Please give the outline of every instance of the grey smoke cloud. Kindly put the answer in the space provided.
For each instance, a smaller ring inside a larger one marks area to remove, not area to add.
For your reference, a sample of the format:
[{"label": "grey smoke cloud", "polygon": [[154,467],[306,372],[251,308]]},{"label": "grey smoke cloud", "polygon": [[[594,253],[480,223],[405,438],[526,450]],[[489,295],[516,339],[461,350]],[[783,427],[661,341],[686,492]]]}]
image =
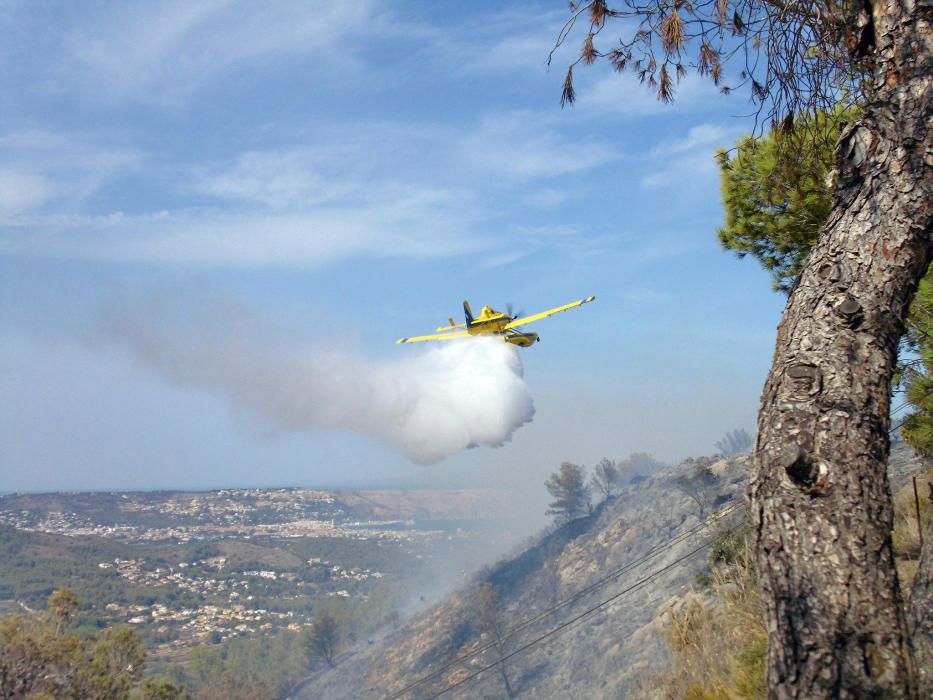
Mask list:
[{"label": "grey smoke cloud", "polygon": [[229,304],[182,310],[161,304],[111,308],[104,314],[99,328],[104,339],[126,346],[138,359],[168,381],[221,395],[235,408],[261,418],[279,430],[297,432],[339,428],[383,440],[417,463],[430,464],[466,448],[480,445],[497,446],[509,441],[515,430],[534,418],[532,394],[523,379],[523,369],[518,349],[495,338],[476,338],[419,348],[403,348],[400,359],[377,361],[366,359],[346,342],[298,340],[270,327],[261,319]]}]

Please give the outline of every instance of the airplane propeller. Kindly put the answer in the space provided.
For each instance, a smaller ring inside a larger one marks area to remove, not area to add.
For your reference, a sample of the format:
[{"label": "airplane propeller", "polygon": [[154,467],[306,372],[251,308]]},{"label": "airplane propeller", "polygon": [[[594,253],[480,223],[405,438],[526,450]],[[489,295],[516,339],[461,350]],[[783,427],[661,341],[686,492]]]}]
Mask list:
[{"label": "airplane propeller", "polygon": [[506,306],[508,315],[510,319],[514,320],[524,315],[525,312],[523,310],[518,312],[517,314],[513,313],[513,306],[512,302],[508,302]]}]

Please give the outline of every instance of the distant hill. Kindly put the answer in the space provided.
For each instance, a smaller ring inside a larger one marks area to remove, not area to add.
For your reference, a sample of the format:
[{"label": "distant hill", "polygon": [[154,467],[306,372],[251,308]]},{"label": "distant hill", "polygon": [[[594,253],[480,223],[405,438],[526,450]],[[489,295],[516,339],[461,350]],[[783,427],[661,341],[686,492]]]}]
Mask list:
[{"label": "distant hill", "polygon": [[[76,622],[83,632],[125,622],[137,630],[148,647],[154,664],[187,663],[191,654],[210,648],[219,659],[230,645],[297,642],[317,610],[326,609],[341,617],[346,630],[363,635],[415,604],[420,605],[463,580],[463,573],[489,558],[489,546],[504,549],[502,520],[485,520],[503,500],[487,490],[336,492],[297,488],[245,488],[195,492],[178,491],[11,494],[0,497],[0,615],[43,608],[49,595],[62,585],[71,588],[81,601]],[[261,668],[270,689],[305,671],[304,656],[291,660],[288,673],[273,664]],[[203,689],[220,674],[206,673],[194,679],[183,677],[190,689]]]},{"label": "distant hill", "polygon": [[[263,489],[238,488],[207,491],[172,491],[11,493],[0,496],[0,514],[29,514],[25,524],[33,525],[53,515],[67,514],[71,520],[83,520],[100,525],[120,525],[150,528],[205,523],[249,523],[276,522],[304,517],[325,518],[341,521],[354,520],[481,520],[506,519],[512,516],[504,493],[491,489],[426,490],[393,489],[350,491],[332,491],[295,488]],[[163,506],[171,502],[171,509]]]},{"label": "distant hill", "polygon": [[335,498],[357,517],[377,519],[448,520],[486,520],[503,519],[510,516],[508,501],[504,493],[499,491],[478,489],[442,490],[397,490],[360,491],[334,491]]}]

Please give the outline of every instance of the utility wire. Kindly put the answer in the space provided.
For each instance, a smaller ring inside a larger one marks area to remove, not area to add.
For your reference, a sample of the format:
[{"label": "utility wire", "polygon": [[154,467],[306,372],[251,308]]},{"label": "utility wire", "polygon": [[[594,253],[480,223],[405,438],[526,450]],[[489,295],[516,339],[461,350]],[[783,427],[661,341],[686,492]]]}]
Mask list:
[{"label": "utility wire", "polygon": [[471,680],[486,671],[500,664],[549,638],[600,609],[614,602],[620,598],[644,585],[666,571],[680,564],[712,544],[711,539],[693,550],[621,591],[534,639],[519,648],[489,664],[477,670],[456,682],[445,687],[435,694],[430,696],[430,700],[434,700],[449,691]]},{"label": "utility wire", "polygon": [[512,636],[575,602],[584,596],[637,567],[661,553],[680,543],[737,510],[743,504],[737,503],[711,515],[702,522],[661,545],[656,546],[635,560],[627,563],[611,571],[596,581],[534,616],[519,623],[502,634],[499,640],[488,643],[445,664],[433,672],[418,679],[385,699],[396,700],[421,685],[438,676],[448,669],[484,652],[496,644]]}]

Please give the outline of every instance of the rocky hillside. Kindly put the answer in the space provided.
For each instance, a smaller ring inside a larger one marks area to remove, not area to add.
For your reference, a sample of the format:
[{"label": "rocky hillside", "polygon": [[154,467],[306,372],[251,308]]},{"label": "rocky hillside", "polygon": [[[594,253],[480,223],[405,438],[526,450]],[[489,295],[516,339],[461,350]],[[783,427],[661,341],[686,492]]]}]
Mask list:
[{"label": "rocky hillside", "polygon": [[[722,528],[738,526],[744,518],[744,489],[748,455],[724,459],[691,460],[626,486],[586,516],[533,539],[528,546],[480,572],[467,586],[382,637],[364,640],[338,655],[335,666],[312,675],[292,691],[291,698],[330,700],[349,698],[626,698],[646,672],[656,669],[668,654],[661,634],[670,607],[686,600],[697,573],[706,567],[708,548],[703,548]],[[910,449],[897,445],[892,453],[891,477],[900,481],[920,466]]]},{"label": "rocky hillside", "polygon": [[[529,547],[480,572],[473,583],[379,639],[366,640],[339,656],[335,667],[311,677],[291,694],[296,698],[388,698],[425,676],[437,674],[400,697],[429,698],[457,682],[461,684],[444,693],[445,698],[504,698],[510,696],[533,698],[620,697],[641,672],[663,657],[664,645],[653,620],[673,594],[685,591],[706,561],[705,550],[690,554],[726,522],[741,518],[746,456],[728,460],[688,462],[622,488],[620,493],[599,505],[591,516],[573,521],[534,540]],[[706,518],[735,506],[725,518],[704,528]],[[584,612],[615,596],[619,597],[584,616]],[[517,626],[539,616],[543,617],[510,634]],[[492,667],[468,679],[486,666]]]}]

